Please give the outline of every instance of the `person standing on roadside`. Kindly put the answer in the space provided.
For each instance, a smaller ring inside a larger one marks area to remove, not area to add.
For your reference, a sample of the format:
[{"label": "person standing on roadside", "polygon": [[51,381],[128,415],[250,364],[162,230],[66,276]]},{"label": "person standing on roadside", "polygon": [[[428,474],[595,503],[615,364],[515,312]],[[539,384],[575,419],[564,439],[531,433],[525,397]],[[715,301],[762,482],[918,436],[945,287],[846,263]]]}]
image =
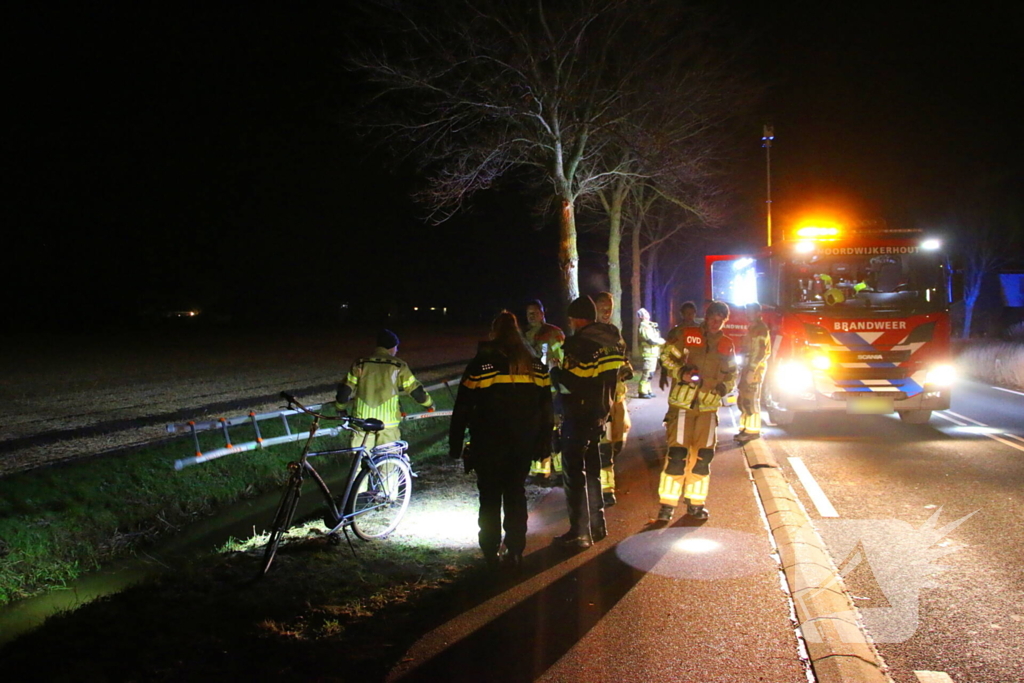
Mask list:
[{"label": "person standing on roadside", "polygon": [[[362,419],[373,418],[381,420],[385,426],[385,430],[369,434],[366,445],[370,447],[401,439],[400,424],[402,416],[399,404],[399,396],[406,393],[430,412],[434,411],[433,400],[413,374],[407,363],[396,356],[400,340],[395,333],[387,329],[382,329],[377,336],[375,349],[369,356],[356,360],[352,365],[344,382],[338,385],[335,404],[340,413],[351,400],[353,404],[350,415]],[[361,441],[364,435],[360,432],[353,432],[353,440]]]},{"label": "person standing on roadside", "polygon": [[729,316],[728,304],[714,300],[707,307],[704,322],[698,327],[684,328],[674,343],[665,346],[660,359],[673,378],[666,424],[667,457],[659,485],[660,508],[657,519],[662,522],[670,522],[681,497],[686,496],[687,516],[704,521],[710,515],[705,506],[709,486],[710,468],[717,443],[718,410],[725,396],[734,388],[736,379],[735,350],[733,342],[722,329]]},{"label": "person standing on roadside", "polygon": [[[693,301],[685,301],[679,308],[680,321],[677,325],[670,329],[665,338],[666,345],[674,343],[683,329],[687,327],[694,327],[700,325],[702,320],[696,318],[697,308]],[[661,362],[659,356],[659,388],[663,391],[669,387],[671,380],[668,373]]]},{"label": "person standing on roadside", "polygon": [[565,468],[565,488],[570,527],[568,532],[557,538],[556,542],[571,548],[584,549],[607,536],[600,480],[601,463],[599,443],[613,404],[618,374],[625,361],[625,344],[615,326],[596,322],[596,309],[590,297],[583,296],[570,303],[567,312],[573,334],[565,342],[562,364],[551,372],[562,396],[564,409],[563,430],[563,461]]},{"label": "person standing on roadside", "polygon": [[771,342],[769,329],[762,317],[762,306],[758,303],[751,303],[745,306],[749,323],[741,346],[744,362],[740,375],[738,390],[738,405],[741,412],[739,433],[733,438],[741,444],[760,438],[761,422],[761,413],[760,394],[768,359],[771,352]]},{"label": "person standing on roadside", "polygon": [[666,343],[660,334],[657,323],[652,322],[650,314],[645,308],[640,308],[637,312],[639,323],[638,337],[642,360],[642,366],[638,390],[638,398],[648,399],[654,397],[652,389],[652,378],[657,365],[662,346]]},{"label": "person standing on roadside", "polygon": [[[619,372],[612,409],[599,446],[601,461],[601,482],[604,506],[608,508],[616,504],[614,463],[617,456],[622,450],[631,427],[631,422],[626,403],[627,391],[626,382],[633,378],[633,368],[627,356]],[[611,292],[601,291],[594,298],[598,323],[610,325],[614,311],[614,300]]]},{"label": "person standing on roadside", "polygon": [[[551,384],[548,370],[531,352],[523,340],[514,314],[504,310],[492,321],[490,341],[480,343],[476,356],[467,367],[460,384],[450,424],[449,455],[456,459],[464,456],[463,445],[466,428],[470,433],[472,468],[476,470],[479,495],[479,544],[488,566],[497,566],[501,560],[514,569],[520,568],[526,543],[528,513],[524,482],[531,460],[539,452],[549,452],[553,418]],[[504,510],[504,537],[505,555],[500,558],[499,551],[502,541],[502,510]]]},{"label": "person standing on roadside", "polygon": [[[555,367],[560,363],[563,354],[562,349],[565,339],[563,331],[556,326],[546,322],[544,305],[538,300],[531,300],[526,306],[527,327],[524,332],[525,339],[536,355],[547,368]],[[556,444],[555,431],[560,426],[561,418],[560,401],[556,394],[555,399],[555,422],[550,446],[547,453],[542,455],[532,463],[529,473],[534,483],[554,483],[557,478],[561,476],[562,468],[561,449]]]}]

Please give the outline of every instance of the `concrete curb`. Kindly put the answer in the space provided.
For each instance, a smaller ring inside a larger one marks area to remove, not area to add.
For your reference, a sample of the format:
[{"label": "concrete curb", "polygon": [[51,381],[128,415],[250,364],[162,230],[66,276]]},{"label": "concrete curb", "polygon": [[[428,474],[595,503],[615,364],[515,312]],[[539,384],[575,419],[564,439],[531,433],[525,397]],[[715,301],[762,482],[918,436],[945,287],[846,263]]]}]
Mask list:
[{"label": "concrete curb", "polygon": [[873,643],[861,627],[857,610],[822,540],[816,531],[795,493],[783,476],[769,448],[762,438],[744,444],[743,449],[762,503],[794,604],[799,628],[803,636],[814,673],[818,683],[893,683],[880,656]]}]

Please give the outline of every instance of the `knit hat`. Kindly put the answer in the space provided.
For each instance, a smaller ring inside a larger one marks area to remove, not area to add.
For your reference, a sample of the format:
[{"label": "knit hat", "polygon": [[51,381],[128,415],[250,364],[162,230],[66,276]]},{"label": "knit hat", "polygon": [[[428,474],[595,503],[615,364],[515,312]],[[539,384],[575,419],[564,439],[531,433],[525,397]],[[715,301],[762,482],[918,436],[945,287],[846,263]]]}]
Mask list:
[{"label": "knit hat", "polygon": [[568,306],[567,313],[568,317],[592,321],[596,320],[596,308],[594,303],[590,297],[585,295],[576,299]]},{"label": "knit hat", "polygon": [[376,341],[377,345],[378,346],[385,349],[390,349],[399,346],[399,338],[395,333],[387,329],[383,329],[378,333]]}]

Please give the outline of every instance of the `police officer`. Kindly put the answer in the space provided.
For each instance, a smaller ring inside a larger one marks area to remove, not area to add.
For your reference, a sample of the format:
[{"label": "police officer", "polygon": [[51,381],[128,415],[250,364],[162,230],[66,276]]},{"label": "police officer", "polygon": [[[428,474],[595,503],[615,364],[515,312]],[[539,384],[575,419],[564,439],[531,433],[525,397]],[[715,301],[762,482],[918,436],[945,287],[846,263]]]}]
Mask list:
[{"label": "police officer", "polygon": [[741,412],[739,433],[735,437],[736,442],[745,443],[760,437],[761,417],[760,394],[768,359],[771,352],[771,342],[769,330],[762,317],[762,306],[757,303],[749,303],[746,308],[749,323],[742,344],[744,363],[740,376],[738,391],[738,405]]},{"label": "police officer", "polygon": [[520,568],[525,547],[528,515],[524,481],[531,460],[539,450],[549,451],[553,417],[551,384],[547,368],[531,352],[521,337],[515,315],[504,310],[493,320],[490,341],[481,343],[476,356],[467,367],[460,384],[451,420],[449,438],[449,455],[454,458],[462,456],[466,427],[470,432],[473,468],[476,472],[479,495],[479,544],[488,565],[495,566],[499,563],[499,550],[502,540],[502,512],[504,508],[504,562],[514,569]]},{"label": "police officer", "polygon": [[[599,445],[601,461],[601,482],[604,506],[608,508],[616,504],[614,463],[617,456],[622,450],[631,427],[631,422],[626,403],[627,390],[626,382],[633,378],[633,368],[627,357],[619,373],[612,410]],[[597,315],[597,322],[610,325],[614,311],[614,299],[610,292],[604,291],[595,295],[594,299]]]},{"label": "police officer", "polygon": [[672,376],[673,381],[669,396],[669,409],[666,419],[667,458],[659,483],[660,508],[657,520],[670,522],[681,497],[687,499],[687,515],[698,520],[708,519],[709,513],[705,506],[710,476],[710,464],[715,454],[718,411],[723,399],[734,387],[736,378],[735,349],[732,340],[724,334],[723,327],[729,315],[728,305],[715,300],[707,306],[704,322],[698,327],[685,328],[673,344],[666,345],[661,356],[662,363]]},{"label": "police officer", "polygon": [[551,373],[562,395],[564,409],[563,426],[563,461],[565,469],[565,487],[570,527],[568,532],[555,540],[559,543],[577,549],[585,548],[607,536],[600,479],[601,463],[599,443],[613,404],[618,374],[625,360],[625,344],[615,326],[596,322],[596,311],[593,301],[587,295],[572,301],[567,310],[573,334],[565,342],[562,364]]},{"label": "police officer", "polygon": [[[340,412],[351,400],[354,404],[349,414],[360,419],[373,418],[381,420],[385,426],[384,430],[370,435],[366,443],[368,447],[401,439],[399,424],[402,418],[399,403],[399,394],[407,394],[430,412],[434,411],[433,400],[414,376],[407,363],[396,356],[400,340],[395,333],[385,328],[377,335],[377,346],[369,356],[356,360],[352,365],[344,382],[338,385],[336,396],[336,407]],[[364,435],[360,432],[355,432],[353,440],[361,440]]]},{"label": "police officer", "polygon": [[643,365],[641,371],[638,389],[638,397],[646,399],[654,398],[651,381],[656,368],[661,349],[666,342],[660,335],[657,323],[652,322],[650,314],[645,308],[640,308],[637,312],[639,323],[638,337]]},{"label": "police officer", "polygon": [[[538,300],[531,300],[526,306],[527,327],[524,331],[524,337],[537,356],[547,368],[556,367],[562,359],[562,347],[565,341],[565,335],[559,327],[546,322],[544,305]],[[556,395],[555,417],[556,423],[553,430],[551,447],[545,455],[532,462],[529,473],[534,483],[552,483],[562,472],[561,452],[557,445],[556,430],[560,423],[560,411],[557,404],[558,400]]]}]

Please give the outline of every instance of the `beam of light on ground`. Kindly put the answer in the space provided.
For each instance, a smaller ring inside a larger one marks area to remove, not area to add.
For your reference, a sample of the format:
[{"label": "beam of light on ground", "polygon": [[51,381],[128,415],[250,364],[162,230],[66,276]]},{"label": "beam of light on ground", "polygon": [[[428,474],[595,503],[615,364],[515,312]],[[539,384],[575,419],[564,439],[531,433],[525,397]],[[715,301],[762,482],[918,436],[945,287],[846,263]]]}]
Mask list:
[{"label": "beam of light on ground", "polygon": [[671,527],[638,534],[619,543],[615,551],[620,560],[639,570],[677,579],[704,580],[719,580],[736,578],[776,569],[768,555],[757,552],[762,543],[760,537],[744,532],[720,528]]}]

